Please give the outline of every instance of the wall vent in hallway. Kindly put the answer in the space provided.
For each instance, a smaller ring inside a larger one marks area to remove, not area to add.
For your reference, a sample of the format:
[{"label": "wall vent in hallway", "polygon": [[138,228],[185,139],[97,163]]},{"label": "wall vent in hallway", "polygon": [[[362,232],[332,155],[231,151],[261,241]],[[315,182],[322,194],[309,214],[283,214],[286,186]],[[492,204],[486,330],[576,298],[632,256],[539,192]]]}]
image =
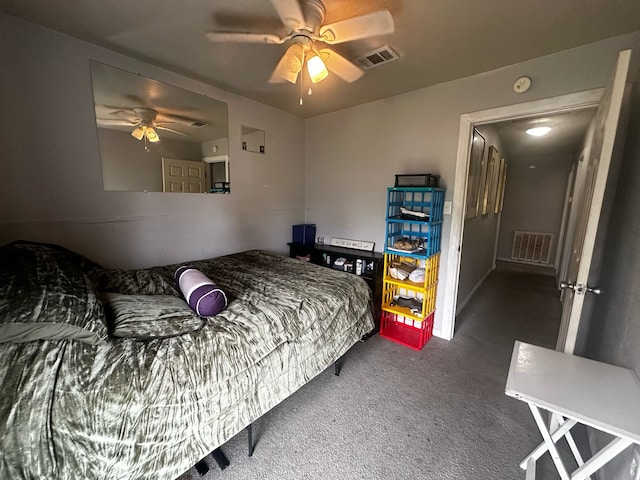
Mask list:
[{"label": "wall vent in hallway", "polygon": [[521,261],[534,263],[549,264],[553,235],[549,233],[515,231],[512,249],[511,259]]}]

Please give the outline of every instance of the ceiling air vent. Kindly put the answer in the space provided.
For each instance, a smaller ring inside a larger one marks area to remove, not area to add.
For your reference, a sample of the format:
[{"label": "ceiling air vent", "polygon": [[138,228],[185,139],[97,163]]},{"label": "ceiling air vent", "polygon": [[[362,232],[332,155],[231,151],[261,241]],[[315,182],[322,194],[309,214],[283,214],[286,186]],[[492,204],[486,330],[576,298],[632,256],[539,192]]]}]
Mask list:
[{"label": "ceiling air vent", "polygon": [[366,70],[389,62],[400,58],[398,54],[389,46],[383,46],[364,55],[356,59],[355,62],[358,66]]}]

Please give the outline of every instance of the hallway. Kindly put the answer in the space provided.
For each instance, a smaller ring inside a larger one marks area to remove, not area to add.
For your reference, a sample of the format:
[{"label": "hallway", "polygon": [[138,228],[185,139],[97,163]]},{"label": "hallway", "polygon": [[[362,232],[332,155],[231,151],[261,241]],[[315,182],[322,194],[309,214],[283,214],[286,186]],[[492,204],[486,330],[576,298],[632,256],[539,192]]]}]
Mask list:
[{"label": "hallway", "polygon": [[554,277],[549,274],[549,268],[497,261],[497,268],[491,273],[456,319],[456,334],[454,339],[471,336],[500,348],[507,347],[511,350],[514,341],[519,340],[550,348],[555,348],[562,310],[559,299],[560,293],[556,286]]}]

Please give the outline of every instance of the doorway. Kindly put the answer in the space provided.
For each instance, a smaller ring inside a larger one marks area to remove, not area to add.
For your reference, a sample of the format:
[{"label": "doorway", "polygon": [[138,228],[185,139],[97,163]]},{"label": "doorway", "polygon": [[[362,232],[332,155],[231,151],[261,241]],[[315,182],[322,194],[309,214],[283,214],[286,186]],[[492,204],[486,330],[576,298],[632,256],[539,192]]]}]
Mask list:
[{"label": "doorway", "polygon": [[[577,215],[575,233],[571,246],[571,258],[567,276],[560,285],[567,292],[563,297],[563,313],[557,349],[572,354],[576,345],[582,318],[589,318],[593,302],[585,302],[585,294],[599,295],[603,291],[595,286],[598,281],[602,251],[602,243],[606,235],[611,208],[611,196],[605,200],[605,193],[608,184],[612,188],[615,184],[622,151],[621,141],[625,133],[631,87],[628,78],[631,50],[624,50],[619,53],[617,61],[606,87],[600,90],[584,92],[468,114],[461,117],[450,241],[459,247],[448,256],[447,265],[450,269],[445,288],[445,311],[442,331],[452,339],[455,326],[455,309],[457,301],[461,246],[464,224],[463,220],[470,146],[474,126],[503,120],[532,118],[537,115],[548,115],[598,106],[584,143],[585,159],[581,166],[583,171],[582,183],[585,187],[570,210]],[[609,169],[615,172],[609,177]],[[580,175],[580,167],[575,176]],[[599,239],[598,249],[595,242]]]},{"label": "doorway", "polygon": [[[499,262],[504,266],[508,263],[537,267],[529,270],[555,277],[562,251],[557,247],[563,243],[572,195],[566,195],[573,185],[571,172],[576,169],[590,124],[596,112],[596,108],[581,108],[550,115],[513,119],[474,125],[474,141],[470,171],[477,165],[479,173],[470,175],[463,235],[456,315],[460,312]],[[487,206],[487,196],[490,192],[489,183],[492,179],[489,174],[490,159],[497,156],[506,180],[495,191],[491,209]],[[527,130],[542,127],[551,129],[543,135],[526,134]],[[480,189],[472,187],[473,178],[482,185]],[[478,151],[477,145],[484,146],[484,153]]]},{"label": "doorway", "polygon": [[[504,107],[467,114],[461,116],[456,169],[453,195],[450,240],[452,245],[461,245],[464,231],[464,213],[469,157],[472,137],[475,126],[487,125],[500,122],[527,119],[596,107],[602,96],[603,88]],[[447,264],[447,278],[445,282],[442,334],[444,338],[451,339],[454,335],[456,307],[457,303],[461,253],[461,247],[456,253],[448,255]]]}]

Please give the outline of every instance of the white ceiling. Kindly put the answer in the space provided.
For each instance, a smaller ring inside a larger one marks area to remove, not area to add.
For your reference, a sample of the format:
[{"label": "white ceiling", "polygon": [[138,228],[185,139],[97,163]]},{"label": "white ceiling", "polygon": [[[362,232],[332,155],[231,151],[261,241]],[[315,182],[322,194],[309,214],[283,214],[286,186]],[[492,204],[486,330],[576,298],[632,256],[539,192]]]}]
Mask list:
[{"label": "white ceiling", "polygon": [[[502,156],[508,157],[509,161],[530,161],[533,156],[547,156],[569,154],[577,154],[581,151],[588,127],[595,113],[596,108],[588,108],[556,114],[532,118],[526,118],[506,121],[490,124],[494,131],[501,140],[501,152]],[[526,130],[536,126],[547,126],[553,128],[548,134],[541,137],[537,137],[526,134]],[[483,129],[481,125],[479,129],[481,133]]]},{"label": "white ceiling", "polygon": [[267,79],[288,45],[209,43],[204,33],[213,30],[232,30],[285,35],[284,28],[271,3],[266,0],[67,0],[0,0],[0,10],[105,47],[212,84],[223,89],[293,113],[306,118],[486,71],[624,33],[640,30],[640,1],[636,0],[366,0],[325,0],[327,23],[384,8],[391,12],[395,21],[395,33],[333,46],[335,50],[351,60],[387,43],[401,55],[401,59],[367,71],[364,77],[349,85],[333,75],[314,87],[314,95],[305,98],[303,107],[298,106],[299,88],[289,83],[270,84]]}]

